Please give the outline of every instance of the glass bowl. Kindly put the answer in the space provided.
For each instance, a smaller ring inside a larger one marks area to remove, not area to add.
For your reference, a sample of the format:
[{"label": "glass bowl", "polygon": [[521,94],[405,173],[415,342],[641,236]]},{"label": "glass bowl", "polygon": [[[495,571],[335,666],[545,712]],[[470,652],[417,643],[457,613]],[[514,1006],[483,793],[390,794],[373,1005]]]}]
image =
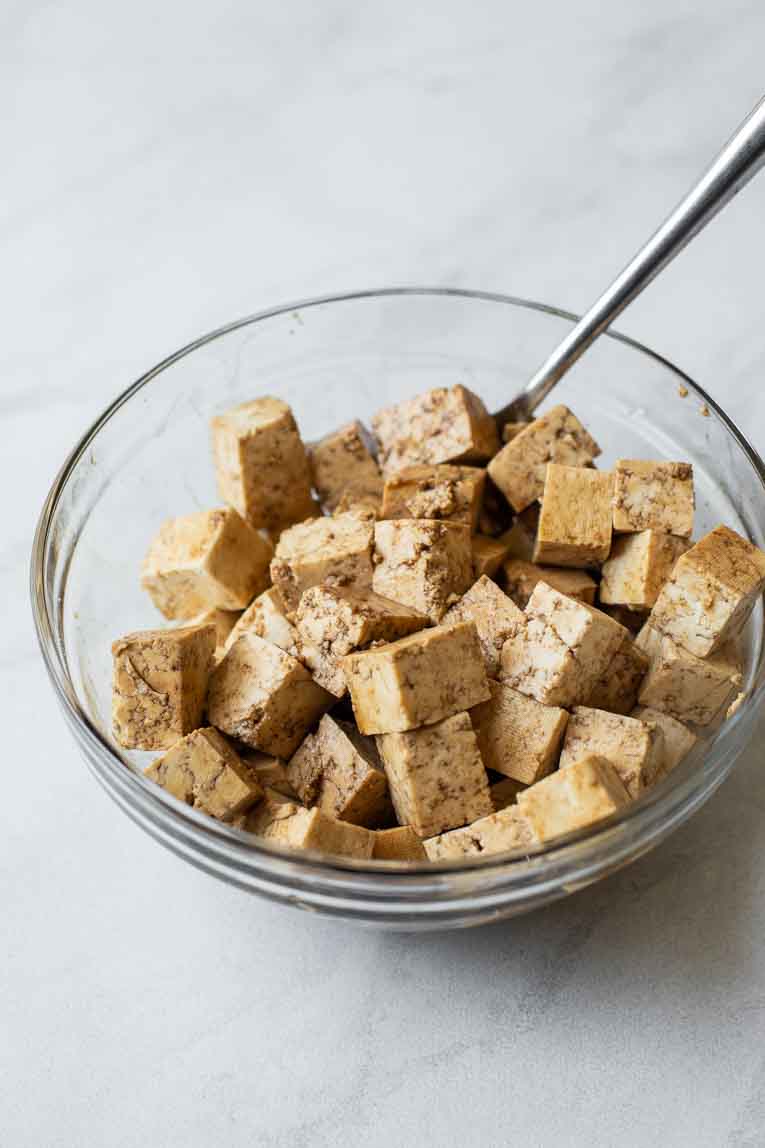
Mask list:
[{"label": "glass bowl", "polygon": [[[273,394],[290,402],[307,441],[354,417],[367,421],[378,408],[435,386],[465,383],[496,410],[515,394],[577,317],[554,308],[494,294],[453,290],[404,288],[363,292],[281,307],[231,324],[178,351],[134,383],[105,411],[68,457],[43,506],[32,554],[32,600],[41,648],[64,713],[91,771],[123,811],[167,848],[230,884],[279,902],[378,926],[412,930],[467,926],[521,913],[582,888],[647,852],[702,805],[726,776],[751,735],[763,681],[762,606],[758,605],[745,636],[747,698],[736,714],[666,779],[616,818],[526,854],[433,865],[346,861],[280,849],[192,811],[143,778],[141,768],[152,756],[122,751],[110,737],[110,642],[116,635],[161,623],[139,585],[139,565],[149,539],[164,518],[217,505],[207,426],[211,415],[257,395]],[[660,356],[621,335],[603,337],[557,388],[552,399],[576,410],[604,450],[598,465],[606,467],[617,457],[665,457],[693,462],[697,489],[697,533],[724,521],[762,546],[765,542],[765,467],[734,424],[692,380]]]}]

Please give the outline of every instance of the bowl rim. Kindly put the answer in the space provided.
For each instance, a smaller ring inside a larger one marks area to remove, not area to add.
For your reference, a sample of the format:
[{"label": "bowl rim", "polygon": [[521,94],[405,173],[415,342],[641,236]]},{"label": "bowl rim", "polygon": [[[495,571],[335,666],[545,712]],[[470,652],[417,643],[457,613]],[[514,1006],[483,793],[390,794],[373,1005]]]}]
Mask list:
[{"label": "bowl rim", "polygon": [[[723,781],[739,753],[732,745],[733,732],[755,711],[765,691],[765,680],[750,692],[736,713],[720,728],[691,772],[678,767],[662,785],[645,793],[617,815],[536,848],[456,861],[404,863],[331,858],[312,850],[289,850],[256,838],[182,804],[130,767],[98,730],[79,703],[69,669],[59,651],[46,577],[48,541],[58,505],[74,469],[97,435],[122,406],[167,369],[200,348],[235,331],[274,318],[326,305],[403,296],[443,297],[502,304],[575,323],[581,316],[557,306],[502,293],[443,286],[402,285],[333,293],[280,304],[231,321],[187,343],[150,368],[115,397],[85,431],[62,464],[44,500],[35,531],[30,560],[30,592],[35,629],[43,658],[56,695],[76,736],[83,741],[90,764],[102,784],[127,813],[156,836],[168,833],[173,840],[164,842],[177,852],[211,849],[228,864],[256,870],[260,861],[270,868],[269,875],[291,887],[302,875],[324,880],[328,887],[349,892],[345,878],[356,877],[360,892],[380,891],[382,884],[391,893],[437,892],[444,878],[472,874],[498,879],[529,876],[544,863],[548,880],[568,876],[569,869],[578,861],[577,881],[589,866],[605,867],[595,860],[599,845],[611,837],[618,865],[619,833],[642,823],[649,844],[684,819]],[[735,440],[757,476],[765,494],[765,463],[730,417],[694,379],[667,358],[628,335],[609,329],[602,336],[629,347],[663,367],[708,407]],[[215,872],[192,855],[190,859]],[[474,887],[463,894],[474,896]],[[131,795],[137,807],[128,805]]]}]

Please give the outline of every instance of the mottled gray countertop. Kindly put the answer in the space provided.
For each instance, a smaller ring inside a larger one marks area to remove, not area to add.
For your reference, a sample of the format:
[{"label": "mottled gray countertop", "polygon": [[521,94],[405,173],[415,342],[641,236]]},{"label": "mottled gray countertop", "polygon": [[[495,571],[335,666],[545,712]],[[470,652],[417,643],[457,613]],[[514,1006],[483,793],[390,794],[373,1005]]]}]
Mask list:
[{"label": "mottled gray countertop", "polygon": [[[26,602],[26,569],[33,524],[47,486],[72,441],[111,397],[160,357],[202,331],[273,302],[357,286],[425,282],[495,289],[582,309],[675,200],[761,92],[765,10],[758,0],[509,3],[179,3],[110,5],[74,0],[66,5],[6,3],[0,15],[0,82],[5,93],[0,264],[5,289],[0,360],[3,502],[0,562],[4,783],[0,805],[0,1141],[11,1148],[246,1145],[291,1146],[477,1144],[758,1147],[765,1142],[765,787],[761,743],[751,750],[713,801],[651,856],[591,890],[536,915],[470,933],[416,937],[362,931],[249,899],[182,864],[129,823],[95,785],[65,732],[38,657]],[[764,177],[760,178],[622,320],[621,327],[674,359],[718,397],[765,450]]]}]

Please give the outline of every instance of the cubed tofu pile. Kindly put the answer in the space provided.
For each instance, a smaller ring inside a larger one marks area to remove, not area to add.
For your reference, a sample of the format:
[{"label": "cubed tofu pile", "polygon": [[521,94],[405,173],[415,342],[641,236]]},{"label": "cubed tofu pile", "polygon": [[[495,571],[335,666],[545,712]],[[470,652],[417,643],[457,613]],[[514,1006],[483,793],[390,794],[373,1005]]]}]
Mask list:
[{"label": "cubed tofu pile", "polygon": [[174,797],[215,818],[276,844],[361,859],[403,862],[442,861],[531,849],[614,815],[666,776],[739,701],[743,676],[737,640],[765,586],[765,553],[724,525],[692,543],[694,505],[693,468],[685,461],[619,459],[610,472],[596,468],[599,446],[572,411],[559,404],[528,424],[507,425],[501,437],[481,400],[461,385],[429,391],[376,414],[371,433],[357,421],[305,446],[289,406],[275,397],[259,398],[212,419],[212,446],[221,507],[164,522],[147,548],[141,583],[170,626],[128,634],[112,644],[114,737],[125,748],[161,751],[145,774]]}]

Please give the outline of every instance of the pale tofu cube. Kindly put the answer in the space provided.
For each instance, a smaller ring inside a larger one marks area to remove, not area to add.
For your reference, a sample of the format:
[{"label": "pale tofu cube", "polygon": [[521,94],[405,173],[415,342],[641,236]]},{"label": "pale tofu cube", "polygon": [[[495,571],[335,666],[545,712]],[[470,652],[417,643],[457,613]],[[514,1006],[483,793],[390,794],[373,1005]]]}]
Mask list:
[{"label": "pale tofu cube", "polygon": [[316,806],[331,817],[367,827],[375,827],[390,820],[391,808],[387,782],[374,741],[359,734],[350,723],[338,721],[326,713],[322,718],[316,732],[307,736],[286,766],[288,780],[304,804],[309,807]]},{"label": "pale tofu cube", "polygon": [[241,615],[225,642],[224,653],[230,649],[244,632],[249,632],[277,646],[288,653],[297,656],[298,633],[288,619],[284,605],[278,590],[272,587],[258,596]]},{"label": "pale tofu cube", "polygon": [[379,412],[372,420],[372,427],[379,444],[379,458],[385,474],[412,465],[457,462],[484,463],[495,454],[499,447],[498,433],[493,419],[480,399],[467,388],[459,384],[448,388],[436,388]]},{"label": "pale tofu cube", "polygon": [[292,656],[252,633],[246,632],[232,646],[214,672],[210,681],[208,712],[211,723],[228,735],[254,748],[277,757],[288,758],[293,754],[309,730],[334,701],[333,697],[314,682],[308,670]]},{"label": "pale tofu cube", "polygon": [[625,632],[622,643],[619,647],[587,699],[587,704],[594,708],[618,714],[628,714],[635,706],[641,684],[649,667],[649,658],[632,640],[629,633]]},{"label": "pale tofu cube", "polygon": [[483,576],[494,577],[509,554],[509,546],[500,538],[489,537],[481,534],[474,534],[471,541],[473,561],[473,572],[476,579]]},{"label": "pale tofu cube", "polygon": [[341,663],[343,657],[374,642],[390,642],[429,626],[428,618],[407,606],[368,590],[323,586],[311,587],[302,595],[295,618],[300,644],[301,659],[312,671],[316,681],[336,696],[341,698],[346,692],[345,676]]},{"label": "pale tofu cube", "polygon": [[247,810],[264,795],[262,786],[219,732],[211,727],[194,731],[175,744],[162,756],[145,769],[145,775],[181,801],[215,818],[226,821]]},{"label": "pale tofu cube", "polygon": [[664,753],[661,767],[654,782],[661,780],[688,755],[697,743],[697,737],[686,725],[670,715],[646,706],[637,706],[632,712],[631,716],[640,720],[652,723],[662,730],[664,741]]},{"label": "pale tofu cube", "polygon": [[583,570],[565,569],[543,566],[517,558],[508,558],[502,566],[501,580],[508,594],[520,609],[524,609],[537,583],[541,581],[570,597],[590,605],[594,604],[597,587],[595,580]]},{"label": "pale tofu cube", "polygon": [[715,651],[741,631],[765,587],[765,553],[728,527],[718,526],[678,559],[670,576],[659,594],[650,616],[650,624],[691,653],[703,658]]},{"label": "pale tofu cube", "polygon": [[392,828],[377,830],[375,834],[374,848],[372,856],[374,860],[393,861],[424,861],[428,859],[421,839],[410,826],[397,826]]},{"label": "pale tofu cube", "polygon": [[318,512],[311,493],[311,479],[308,458],[289,405],[274,397],[263,397],[243,404],[211,420],[213,451],[219,496],[253,525],[277,534],[287,525],[303,520]]},{"label": "pale tofu cube", "polygon": [[573,467],[588,467],[601,452],[597,444],[569,409],[560,404],[533,421],[502,448],[489,463],[488,471],[491,478],[516,512],[521,512],[543,496],[547,464],[552,463]]},{"label": "pale tofu cube", "polygon": [[271,566],[271,577],[289,613],[295,610],[304,591],[312,586],[323,584],[337,586],[370,587],[372,580],[372,545],[374,529],[372,522],[358,517],[351,512],[328,517],[318,518],[298,524],[284,531],[279,538]]},{"label": "pale tofu cube", "polygon": [[634,610],[646,610],[653,606],[663,586],[669,577],[679,557],[689,549],[690,544],[685,538],[659,533],[653,529],[614,537],[610,554],[602,569],[602,577],[599,590],[600,601],[605,604],[623,605]]},{"label": "pale tofu cube", "polygon": [[457,713],[443,720],[416,730],[382,734],[376,740],[387,776],[392,800],[399,822],[410,826],[420,837],[427,838],[468,823],[493,812],[487,777],[468,713]]},{"label": "pale tofu cube", "polygon": [[568,707],[585,702],[623,641],[624,629],[606,615],[555,590],[544,582],[538,582],[526,607],[524,620],[508,638],[502,649],[500,678],[505,684],[547,705]]},{"label": "pale tofu cube", "polygon": [[362,497],[377,497],[378,504],[382,495],[383,483],[373,449],[372,438],[360,422],[355,421],[341,427],[310,446],[308,451],[314,487],[323,506],[333,512],[343,497],[351,498],[355,495]]},{"label": "pale tofu cube", "polygon": [[450,606],[464,594],[473,581],[471,538],[470,528],[464,524],[429,520],[403,519],[377,522],[374,528],[375,562],[373,584],[375,592],[409,606],[425,615],[434,623],[439,622]]},{"label": "pale tofu cube", "polygon": [[381,519],[431,519],[464,523],[476,531],[486,479],[485,470],[472,467],[448,465],[422,465],[403,468],[387,476],[384,487],[381,514]]},{"label": "pale tofu cube", "polygon": [[526,850],[538,843],[538,839],[529,821],[517,806],[512,806],[485,816],[463,828],[455,829],[424,841],[424,848],[430,861],[456,860],[468,857],[482,856],[518,850]]},{"label": "pale tofu cube", "polygon": [[113,669],[112,716],[114,737],[125,748],[153,750],[169,748],[179,740],[201,726],[216,643],[215,626],[205,625],[190,627],[134,632],[116,640],[112,643]]},{"label": "pale tofu cube", "polygon": [[278,793],[288,800],[298,801],[298,796],[288,778],[285,763],[279,759],[271,755],[247,748],[242,748],[239,753],[239,757],[248,770],[257,780],[265,792],[270,792]]},{"label": "pale tofu cube", "polygon": [[505,641],[517,624],[523,621],[524,615],[505,593],[487,577],[483,575],[444,616],[442,624],[447,625],[462,621],[471,621],[475,623],[481,644],[487,672],[490,677],[495,677],[499,671],[501,651]]},{"label": "pale tofu cube", "polygon": [[526,786],[512,778],[504,777],[500,780],[490,784],[490,793],[494,810],[497,812],[510,806],[516,803],[518,795]]},{"label": "pale tofu cube", "polygon": [[290,803],[271,801],[264,810],[256,809],[258,816],[249,818],[247,829],[273,844],[296,849],[310,849],[329,854],[363,860],[371,858],[375,842],[375,834],[365,828],[331,818],[319,808],[306,809]]},{"label": "pale tofu cube", "polygon": [[609,762],[617,773],[630,796],[636,797],[654,782],[663,765],[664,755],[663,733],[655,723],[578,705],[573,709],[567,725],[560,761],[560,769],[564,770],[588,755],[594,755]]},{"label": "pale tofu cube", "polygon": [[618,812],[629,803],[630,797],[619,776],[608,761],[590,753],[581,760],[555,772],[518,795],[518,806],[540,840],[545,841],[597,823]]},{"label": "pale tofu cube", "polygon": [[269,565],[273,552],[271,545],[232,509],[218,509],[167,520],[151,543],[143,563],[141,583],[159,610],[169,619],[188,619],[211,608],[233,611],[242,609],[269,584]]},{"label": "pale tofu cube", "polygon": [[679,720],[697,725],[708,725],[727,707],[741,685],[742,677],[737,660],[727,647],[704,659],[688,652],[668,638],[645,626],[637,640],[645,651],[650,636],[650,665],[639,692],[639,704],[668,713]]},{"label": "pale tofu cube", "polygon": [[550,463],[547,470],[533,558],[533,562],[572,567],[591,567],[602,563],[610,553],[612,534],[612,501],[613,479],[611,474],[594,469]]},{"label": "pale tofu cube", "polygon": [[430,628],[394,642],[349,655],[344,659],[343,666],[352,701],[357,724],[362,733],[369,734],[404,731],[435,722],[471,707],[488,698],[490,694],[478,632],[474,623],[464,622],[456,625]]},{"label": "pale tofu cube", "polygon": [[692,534],[694,511],[693,467],[688,463],[651,460],[636,460],[618,459],[614,469],[613,527],[616,532],[639,532],[650,529],[667,534],[688,538]]},{"label": "pale tofu cube", "polygon": [[490,681],[491,698],[470,710],[484,766],[526,785],[534,783],[550,772],[556,765],[569,714],[564,709],[543,704],[518,692],[506,684]]}]

